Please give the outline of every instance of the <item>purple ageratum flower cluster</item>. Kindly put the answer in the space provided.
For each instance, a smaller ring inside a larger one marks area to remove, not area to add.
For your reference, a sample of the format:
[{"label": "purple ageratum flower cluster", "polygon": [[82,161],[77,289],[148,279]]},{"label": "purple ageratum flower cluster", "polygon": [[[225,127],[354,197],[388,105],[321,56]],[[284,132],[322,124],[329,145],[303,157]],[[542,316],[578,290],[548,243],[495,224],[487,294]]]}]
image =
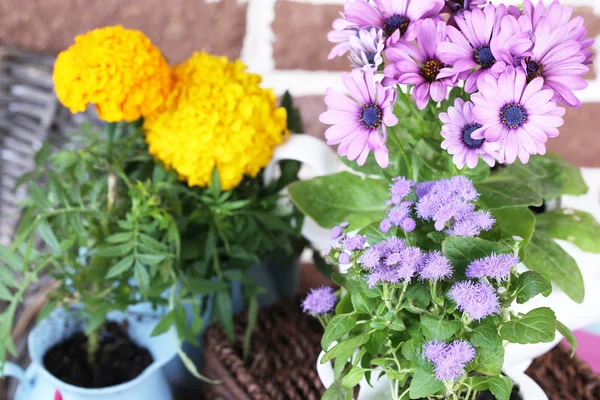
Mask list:
[{"label": "purple ageratum flower cluster", "polygon": [[499,312],[500,306],[497,294],[494,288],[488,282],[481,282],[464,281],[455,283],[449,291],[448,296],[457,304],[457,309],[465,313],[471,318],[476,320],[480,320],[488,316]]},{"label": "purple ageratum flower cluster", "polygon": [[323,286],[316,289],[311,289],[309,293],[302,303],[303,312],[312,314],[316,316],[326,314],[333,310],[339,299],[335,296],[333,288],[327,286]]},{"label": "purple ageratum flower cluster", "polygon": [[[385,145],[387,137],[387,127],[396,125],[399,121],[393,113],[393,108],[396,98],[396,90],[392,88],[385,88],[378,82],[374,81],[374,71],[371,67],[364,70],[354,69],[351,74],[344,73],[342,79],[353,100],[329,87],[325,99],[328,110],[320,115],[319,120],[324,123],[334,125],[326,130],[325,137],[329,145],[338,145],[338,155],[345,156],[350,160],[356,160],[359,165],[364,165],[370,152],[373,151],[377,162],[382,168],[387,168],[389,161],[388,151]],[[356,2],[362,4],[362,0]]]},{"label": "purple ageratum flower cluster", "polygon": [[479,195],[470,180],[463,176],[456,176],[449,179],[442,179],[433,183],[427,182],[417,185],[416,191],[419,196],[415,207],[417,215],[424,220],[434,220],[436,230],[441,231],[448,227],[445,231],[448,235],[461,236],[476,236],[483,230],[487,231],[492,228],[495,221],[488,211],[476,211],[473,202],[477,200]]},{"label": "purple ageratum flower cluster", "polygon": [[449,344],[439,341],[434,341],[427,342],[423,347],[423,357],[433,364],[436,375],[436,379],[442,381],[454,381],[461,377],[465,372],[465,366],[475,358],[476,352],[473,346],[468,342],[460,340],[456,340]]},{"label": "purple ageratum flower cluster", "polygon": [[426,255],[425,259],[421,268],[418,273],[421,280],[440,280],[450,278],[453,273],[453,268],[450,260],[439,251],[432,251]]},{"label": "purple ageratum flower cluster", "polygon": [[393,226],[399,227],[408,232],[412,232],[416,227],[416,222],[411,216],[414,203],[415,202],[404,200],[412,191],[415,183],[403,177],[396,177],[392,179],[392,183],[390,186],[390,195],[391,199],[388,203],[389,208],[386,213],[387,218],[382,221],[380,225],[380,230],[386,234]]},{"label": "purple ageratum flower cluster", "polygon": [[511,254],[501,254],[499,255],[493,254],[491,255],[474,261],[467,267],[466,274],[467,278],[493,278],[502,280],[506,280],[509,276],[513,267],[520,263],[519,257]]}]

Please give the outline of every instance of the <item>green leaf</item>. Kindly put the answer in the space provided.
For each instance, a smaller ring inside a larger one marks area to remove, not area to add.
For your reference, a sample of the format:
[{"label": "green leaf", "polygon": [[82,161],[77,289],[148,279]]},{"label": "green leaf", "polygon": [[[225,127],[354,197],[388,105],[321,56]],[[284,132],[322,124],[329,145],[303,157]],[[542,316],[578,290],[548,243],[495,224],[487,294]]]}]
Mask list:
[{"label": "green leaf", "polygon": [[96,255],[107,258],[124,256],[130,253],[133,249],[133,243],[124,243],[117,245],[100,248],[96,250]]},{"label": "green leaf", "polygon": [[474,184],[480,195],[480,202],[490,209],[523,206],[540,206],[543,202],[543,197],[526,182],[514,180],[489,180],[485,182]]},{"label": "green leaf", "polygon": [[512,343],[528,344],[543,343],[548,343],[553,341],[555,337],[555,332],[557,328],[556,317],[554,313],[550,308],[542,307],[530,311],[523,316],[517,319],[513,319],[503,324],[500,330],[502,338]]},{"label": "green leaf", "polygon": [[47,221],[40,221],[37,227],[37,231],[43,241],[55,252],[61,252],[61,248],[59,243],[55,235],[55,234],[50,226]]},{"label": "green leaf", "polygon": [[557,329],[560,334],[565,338],[570,345],[572,349],[572,353],[571,356],[573,357],[578,347],[578,343],[576,338],[571,330],[565,325],[561,322],[557,320],[556,322],[557,324]]},{"label": "green leaf", "polygon": [[134,269],[134,277],[136,282],[140,288],[140,290],[143,294],[148,293],[150,281],[150,278],[147,270],[140,262],[135,262]]},{"label": "green leaf", "polygon": [[304,133],[304,127],[302,121],[300,112],[298,108],[294,107],[293,99],[289,91],[286,91],[282,97],[280,103],[281,107],[285,108],[287,112],[287,127],[291,132],[298,133]]},{"label": "green leaf", "polygon": [[6,286],[0,282],[0,300],[7,301],[8,301],[12,300],[13,296]]},{"label": "green leaf", "polygon": [[432,315],[424,314],[421,318],[420,323],[427,340],[438,340],[445,341],[453,337],[457,333],[461,326],[461,322],[455,320],[451,321],[444,318]]},{"label": "green leaf", "polygon": [[166,257],[165,255],[151,254],[138,254],[138,259],[142,264],[149,265],[155,265],[159,264],[163,261],[164,261]]},{"label": "green leaf", "polygon": [[496,221],[492,230],[486,232],[482,232],[478,237],[492,241],[509,240],[515,235],[523,238],[522,247],[526,246],[530,241],[536,226],[536,218],[528,207],[520,206],[522,207],[511,207],[494,209],[490,210]]},{"label": "green leaf", "polygon": [[494,323],[485,321],[474,328],[470,338],[470,342],[474,347],[479,348],[483,348],[489,350],[494,350],[498,347],[502,345],[502,341],[500,336]]},{"label": "green leaf", "polygon": [[423,358],[421,357],[423,345],[424,345],[424,341],[417,337],[413,337],[401,345],[401,352],[404,358],[417,364],[423,363]]},{"label": "green leaf", "polygon": [[212,196],[216,198],[220,195],[221,191],[221,182],[219,172],[217,167],[215,166],[212,172],[211,179],[210,192],[214,195]]},{"label": "green leaf", "polygon": [[418,368],[415,372],[411,381],[409,394],[411,399],[419,399],[426,398],[439,392],[444,390],[444,385],[442,381],[437,380],[433,374],[422,369]]},{"label": "green leaf", "polygon": [[341,382],[342,386],[348,389],[353,389],[362,379],[364,375],[365,371],[363,368],[358,367],[354,366],[343,378]]},{"label": "green leaf", "polygon": [[118,276],[122,274],[129,269],[130,269],[134,262],[134,255],[129,255],[118,262],[110,268],[105,278],[113,278]]},{"label": "green leaf", "polygon": [[467,266],[474,260],[488,256],[493,253],[500,254],[510,254],[513,252],[512,248],[502,243],[496,242],[492,242],[478,238],[471,237],[449,236],[442,242],[442,250],[452,263],[455,268],[458,277],[463,277]]},{"label": "green leaf", "polygon": [[225,282],[216,280],[211,280],[196,278],[186,278],[181,281],[182,287],[194,294],[199,295],[205,295],[207,294],[225,291],[229,289],[229,285]]},{"label": "green leaf", "polygon": [[336,174],[316,178],[312,180],[295,182],[289,186],[289,193],[296,206],[307,215],[314,219],[319,225],[329,228],[334,226],[341,221],[349,221],[351,229],[360,229],[375,221],[380,221],[384,215],[386,208],[386,202],[389,197],[387,181],[371,179],[365,179],[347,172],[343,172]]},{"label": "green leaf", "polygon": [[354,309],[359,313],[367,314],[371,314],[374,308],[377,303],[377,299],[368,297],[360,290],[353,290],[351,293],[351,298]]},{"label": "green leaf", "polygon": [[174,319],[174,313],[175,312],[171,311],[161,318],[161,319],[155,327],[151,334],[151,337],[153,337],[161,335],[167,332],[172,325],[173,325]]},{"label": "green leaf", "polygon": [[516,295],[517,303],[522,304],[541,293],[546,298],[552,293],[552,286],[550,282],[540,274],[534,271],[526,271],[520,275],[517,281]]},{"label": "green leaf", "polygon": [[326,390],[321,400],[353,400],[353,391],[343,387],[340,382],[336,381]]},{"label": "green leaf", "polygon": [[500,375],[504,361],[505,350],[503,346],[499,346],[494,349],[482,348],[477,348],[477,356],[472,365],[473,370],[489,376],[495,376]]},{"label": "green leaf", "polygon": [[370,354],[374,356],[381,354],[384,350],[384,346],[385,342],[388,338],[388,335],[386,331],[381,330],[373,333],[369,336],[369,340],[365,343],[365,347]]},{"label": "green leaf", "polygon": [[250,349],[252,334],[256,325],[258,317],[258,312],[259,308],[258,299],[256,296],[252,296],[249,300],[247,319],[247,325],[245,331],[244,339],[243,358],[246,362]]},{"label": "green leaf", "polygon": [[52,207],[52,205],[48,199],[48,193],[43,189],[35,182],[31,182],[29,186],[29,196],[33,201],[36,206],[41,209],[47,209]]},{"label": "green leaf", "polygon": [[392,232],[385,233],[381,232],[380,227],[380,222],[374,222],[359,230],[359,234],[367,237],[367,242],[371,245],[378,243],[392,236]]},{"label": "green leaf", "polygon": [[551,280],[555,284],[567,294],[571,299],[580,304],[584,301],[585,289],[581,272],[575,260],[552,239],[543,233],[536,231],[530,243],[527,248],[526,256],[524,262],[529,269],[547,275]]},{"label": "green leaf", "polygon": [[85,329],[85,334],[88,335],[97,330],[103,325],[106,320],[106,315],[108,311],[106,307],[102,307],[100,308],[88,313],[87,323]]},{"label": "green leaf", "polygon": [[[378,164],[375,158],[373,153],[370,153],[365,162],[364,165],[360,166],[358,164],[355,160],[350,160],[345,157],[340,157],[341,161],[347,166],[351,168],[355,171],[359,172],[366,175],[375,176],[383,176],[384,170]],[[398,160],[392,157],[391,156],[390,161],[389,169],[393,170],[397,169],[397,165],[395,165]]]},{"label": "green leaf", "polygon": [[321,346],[324,351],[327,351],[332,343],[340,338],[351,330],[356,326],[356,321],[357,319],[355,314],[340,314],[342,315],[337,315],[331,319],[326,328],[321,341]]},{"label": "green leaf", "polygon": [[546,162],[552,162],[560,167],[563,171],[566,178],[566,182],[562,188],[560,195],[572,195],[577,196],[586,194],[589,190],[582,176],[580,169],[569,163],[556,153],[547,153],[542,159],[546,160]]},{"label": "green leaf", "polygon": [[600,254],[600,246],[597,239],[600,238],[600,223],[590,214],[586,212],[570,209],[560,209],[540,214],[537,219],[536,230],[543,231],[553,238],[564,240],[571,242],[578,246],[583,251]]},{"label": "green leaf", "polygon": [[234,342],[235,338],[233,323],[233,315],[231,298],[229,292],[218,292],[215,297],[216,310],[222,322],[225,331],[227,335],[231,342]]},{"label": "green leaf", "polygon": [[322,358],[321,363],[323,364],[333,359],[338,358],[343,362],[350,358],[352,354],[356,349],[364,344],[368,341],[369,337],[369,333],[363,333],[363,334],[348,339],[339,343],[327,352]]},{"label": "green leaf", "polygon": [[495,396],[497,400],[510,400],[513,384],[510,378],[500,375],[502,376],[497,376],[491,377],[487,380],[491,393]]},{"label": "green leaf", "polygon": [[107,243],[121,243],[128,242],[133,239],[133,233],[131,232],[121,232],[114,234],[106,238]]}]

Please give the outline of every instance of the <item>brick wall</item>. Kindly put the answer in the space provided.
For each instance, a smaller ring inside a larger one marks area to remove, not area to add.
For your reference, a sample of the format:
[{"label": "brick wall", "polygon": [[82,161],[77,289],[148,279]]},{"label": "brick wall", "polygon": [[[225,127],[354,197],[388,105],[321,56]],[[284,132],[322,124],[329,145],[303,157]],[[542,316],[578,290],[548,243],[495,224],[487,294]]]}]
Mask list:
[{"label": "brick wall", "polygon": [[[232,58],[241,57],[254,71],[265,75],[265,85],[275,87],[279,94],[288,89],[295,95],[302,110],[307,132],[321,137],[325,128],[316,118],[324,109],[322,96],[326,87],[331,86],[342,89],[339,71],[348,70],[349,62],[343,58],[327,62],[327,55],[331,47],[325,37],[344,0],[0,0],[0,41],[55,53],[67,47],[75,35],[96,27],[120,23],[127,27],[141,29],[162,49],[171,62],[181,62],[195,50],[202,49]],[[600,167],[600,87],[596,72],[592,71],[588,76],[590,87],[579,94],[586,104],[579,110],[569,109],[560,137],[549,142],[550,150],[558,152],[580,166]],[[590,36],[600,36],[600,0],[563,0],[562,3],[574,5],[576,14],[585,16]]]}]

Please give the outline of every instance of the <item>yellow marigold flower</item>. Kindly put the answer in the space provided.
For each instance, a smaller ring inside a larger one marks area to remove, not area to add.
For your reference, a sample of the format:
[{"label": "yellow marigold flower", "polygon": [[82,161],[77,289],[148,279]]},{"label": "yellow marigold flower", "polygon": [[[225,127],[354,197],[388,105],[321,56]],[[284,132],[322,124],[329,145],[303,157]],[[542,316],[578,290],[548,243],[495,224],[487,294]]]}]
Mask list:
[{"label": "yellow marigold flower", "polygon": [[255,177],[271,160],[273,150],[287,134],[287,114],[285,108],[276,108],[276,99],[272,90],[260,88],[261,76],[246,72],[246,66],[240,61],[230,62],[227,58],[213,56],[203,52],[193,54],[191,58],[182,64],[174,67],[175,81],[174,88],[163,109],[145,120],[144,126],[150,153],[163,162],[167,168],[174,169],[189,186],[209,187],[214,166],[218,168],[222,189],[227,190],[235,188],[242,180],[244,175]]},{"label": "yellow marigold flower", "polygon": [[53,75],[55,90],[59,100],[74,113],[84,111],[89,103],[94,104],[101,119],[108,122],[133,121],[149,115],[163,105],[173,86],[172,70],[157,47],[141,31],[126,29],[121,26],[114,26],[97,29],[76,37],[73,45],[59,54],[55,64]]}]

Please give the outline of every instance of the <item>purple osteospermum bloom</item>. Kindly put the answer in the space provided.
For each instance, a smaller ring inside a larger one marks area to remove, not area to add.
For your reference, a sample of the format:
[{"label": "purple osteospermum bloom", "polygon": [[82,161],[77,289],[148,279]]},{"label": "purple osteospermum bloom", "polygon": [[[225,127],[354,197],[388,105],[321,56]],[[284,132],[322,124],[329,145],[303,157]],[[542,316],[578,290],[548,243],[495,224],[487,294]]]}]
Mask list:
[{"label": "purple osteospermum bloom", "polygon": [[357,235],[355,236],[348,237],[344,240],[343,245],[344,249],[351,251],[359,250],[363,249],[366,243],[366,237],[361,235]]},{"label": "purple osteospermum bloom", "polygon": [[351,50],[350,55],[350,59],[354,68],[373,68],[377,70],[378,67],[383,64],[383,60],[382,53],[385,46],[383,38],[383,30],[376,28],[372,28],[370,29],[361,29],[356,36],[350,37],[349,41]]},{"label": "purple osteospermum bloom", "polygon": [[411,92],[419,109],[424,109],[431,98],[436,102],[440,102],[446,99],[448,88],[456,86],[458,77],[454,71],[441,61],[439,54],[438,45],[446,40],[446,23],[442,21],[435,21],[431,19],[427,19],[420,22],[415,28],[417,32],[416,44],[402,39],[392,44],[385,52],[391,64],[384,69],[385,78],[382,83],[386,86],[394,86],[399,83],[415,86]]},{"label": "purple osteospermum bloom", "polygon": [[373,69],[362,70],[354,69],[351,74],[343,73],[344,84],[355,101],[328,87],[325,101],[329,109],[320,116],[319,121],[328,124],[334,124],[324,133],[328,144],[333,145],[339,144],[338,154],[352,160],[356,160],[359,165],[364,165],[370,151],[374,151],[377,162],[382,168],[387,168],[389,161],[388,151],[385,145],[387,137],[387,126],[393,126],[398,123],[398,119],[393,113],[393,108],[396,98],[396,90],[392,88],[384,88],[379,82],[375,82]]},{"label": "purple osteospermum bloom", "polygon": [[442,61],[447,64],[452,65],[454,70],[464,78],[466,74],[465,92],[472,93],[477,90],[477,82],[479,78],[491,74],[496,77],[505,70],[507,65],[512,65],[514,56],[520,56],[532,47],[532,43],[528,33],[520,31],[517,21],[513,16],[507,16],[507,8],[503,5],[496,6],[489,4],[482,10],[477,8],[470,11],[466,11],[455,17],[455,21],[460,29],[450,26],[446,29],[450,41],[439,44],[439,53]]},{"label": "purple osteospermum bloom", "polygon": [[459,13],[463,11],[468,10],[486,4],[487,0],[445,0],[445,6],[442,12],[451,13]]},{"label": "purple osteospermum bloom", "polygon": [[423,280],[427,279],[432,280],[437,280],[452,277],[453,269],[449,259],[443,255],[440,251],[433,251],[426,255],[425,260],[422,267],[419,271],[419,277]]},{"label": "purple osteospermum bloom", "polygon": [[527,73],[527,84],[539,77],[543,78],[544,88],[553,90],[555,94],[554,100],[570,106],[580,108],[582,103],[572,91],[585,89],[589,84],[582,76],[590,70],[585,64],[586,56],[581,50],[581,44],[576,40],[568,39],[568,30],[566,26],[553,27],[550,21],[546,18],[541,19],[535,28],[529,25],[531,21],[524,15],[519,20],[524,30],[529,31],[534,28],[535,43],[530,56],[523,58],[520,63]]},{"label": "purple osteospermum bloom", "polygon": [[488,142],[484,139],[473,139],[472,134],[483,126],[473,120],[472,113],[473,103],[457,98],[453,107],[449,107],[447,113],[440,113],[439,118],[444,124],[441,134],[445,139],[440,146],[453,156],[453,162],[459,169],[463,168],[465,164],[470,168],[475,168],[479,160],[479,155],[489,166],[493,167],[495,163],[495,155],[501,145],[498,143]]},{"label": "purple osteospermum bloom", "polygon": [[407,195],[411,192],[415,182],[412,181],[404,177],[396,177],[392,179],[393,183],[390,186],[390,194],[392,199],[392,203],[396,205],[400,204]]},{"label": "purple osteospermum bloom", "polygon": [[[344,13],[340,13],[341,17],[334,20],[332,26],[333,30],[328,33],[327,37],[330,42],[336,44],[329,53],[328,58],[330,60],[338,56],[342,56],[350,50],[350,43],[349,41],[351,37],[356,36],[359,28],[353,23],[347,21]],[[352,1],[350,0],[345,3],[344,7],[346,12]]]},{"label": "purple osteospermum bloom", "polygon": [[465,313],[472,319],[480,320],[488,316],[499,312],[499,301],[495,290],[488,282],[479,282],[475,283],[470,281],[462,281],[453,285],[448,294],[451,299],[455,301],[457,305],[457,309]]},{"label": "purple osteospermum bloom", "polygon": [[475,358],[476,354],[475,349],[466,341],[457,340],[449,344],[438,341],[430,341],[423,346],[423,357],[434,364],[434,368],[436,375],[436,379],[442,381],[453,381],[458,379],[464,374],[466,365]]},{"label": "purple osteospermum bloom", "polygon": [[415,35],[413,29],[415,22],[425,18],[436,17],[444,6],[444,0],[373,0],[373,2],[361,1],[356,1],[348,7],[345,14],[348,21],[355,24],[360,28],[378,27],[385,33],[386,37],[394,36],[392,40],[399,38],[414,39]]},{"label": "purple osteospermum bloom", "polygon": [[523,3],[523,15],[529,19],[532,27],[536,28],[541,20],[545,18],[550,25],[551,31],[565,27],[567,28],[567,39],[572,40],[576,40],[580,45],[580,52],[585,56],[584,64],[588,65],[592,63],[593,52],[589,48],[594,45],[595,40],[586,36],[588,31],[584,26],[584,19],[580,16],[571,19],[573,8],[569,6],[562,5],[558,0],[553,1],[546,10],[544,2],[539,1],[534,8],[532,0],[525,0]]},{"label": "purple osteospermum bloom", "polygon": [[520,260],[517,256],[510,254],[501,254],[499,255],[494,254],[474,261],[467,267],[466,276],[470,278],[481,278],[485,277],[501,279],[502,280],[506,280],[509,276],[513,267],[519,264]]},{"label": "purple osteospermum bloom", "polygon": [[320,315],[325,314],[333,310],[338,300],[334,293],[333,287],[322,286],[321,288],[316,289],[312,289],[302,303],[303,312],[307,312],[313,315]]},{"label": "purple osteospermum bloom", "polygon": [[522,163],[527,163],[531,154],[545,154],[545,143],[549,137],[555,137],[559,135],[559,128],[564,122],[562,118],[566,110],[552,101],[554,94],[553,90],[543,89],[544,79],[539,77],[527,83],[526,73],[522,68],[509,66],[505,72],[497,79],[489,75],[480,84],[480,92],[473,94],[471,98],[474,104],[473,113],[475,120],[482,124],[482,128],[472,134],[473,138],[502,143],[497,159],[502,163],[513,163],[518,156]]}]

